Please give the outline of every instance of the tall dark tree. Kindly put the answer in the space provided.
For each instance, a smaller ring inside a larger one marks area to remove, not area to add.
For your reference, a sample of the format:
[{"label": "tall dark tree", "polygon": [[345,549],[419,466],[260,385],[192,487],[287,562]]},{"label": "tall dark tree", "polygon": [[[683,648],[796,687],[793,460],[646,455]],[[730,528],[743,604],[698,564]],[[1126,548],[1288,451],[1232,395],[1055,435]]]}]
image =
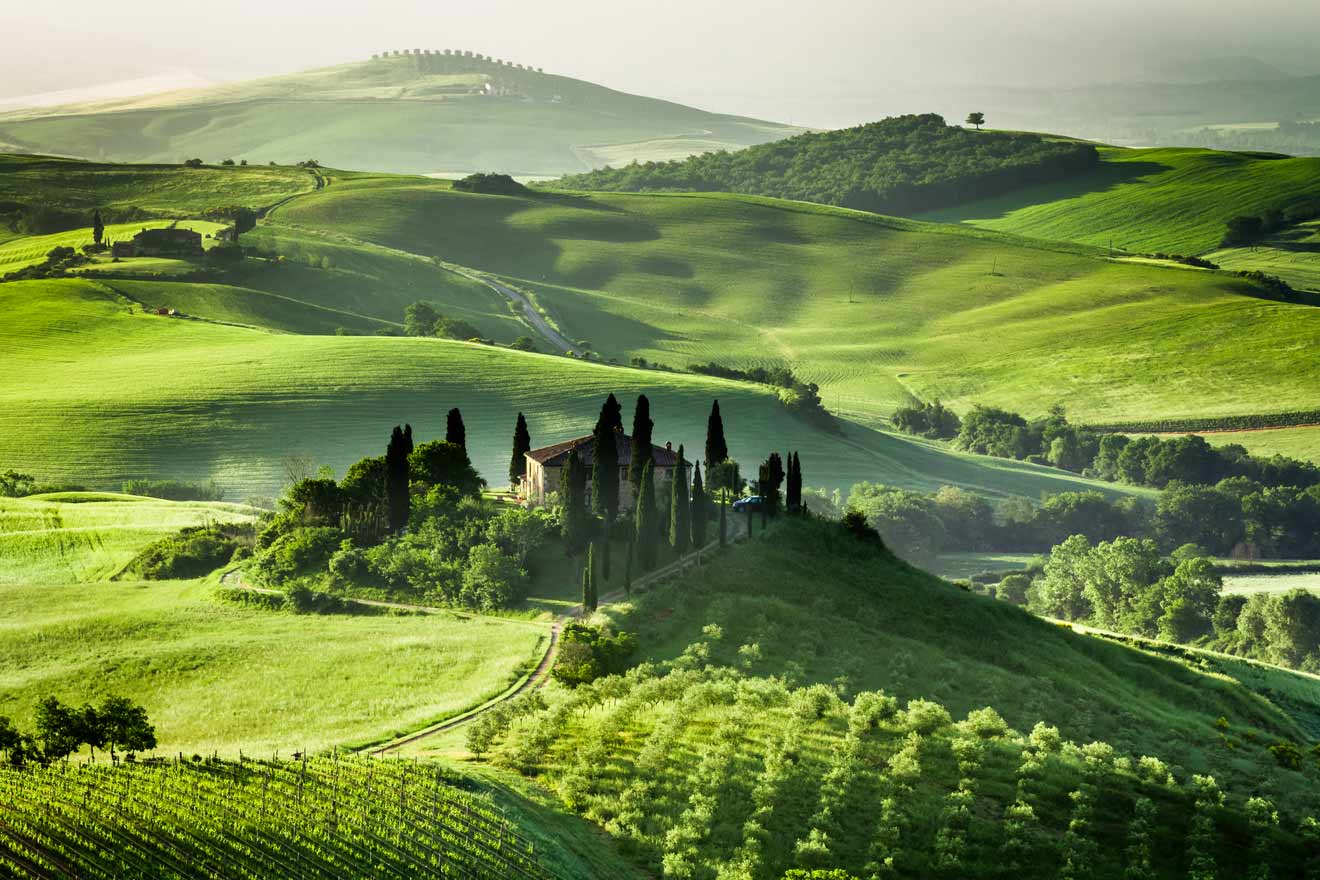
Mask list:
[{"label": "tall dark tree", "polygon": [[93,217],[93,233],[94,243],[98,246],[103,245],[104,233],[104,225],[98,209],[95,209]]},{"label": "tall dark tree", "polygon": [[595,545],[593,541],[588,547],[582,577],[582,603],[585,615],[597,611],[597,594],[595,578]]},{"label": "tall dark tree", "polygon": [[531,440],[526,421],[523,414],[519,411],[517,418],[513,439],[512,453],[509,471],[511,488],[516,486],[525,473],[526,463],[526,454],[531,448]]},{"label": "tall dark tree", "polygon": [[643,471],[647,463],[652,460],[653,424],[649,414],[649,401],[645,394],[639,395],[634,411],[630,452],[630,459],[628,476],[635,497],[641,485]]},{"label": "tall dark tree", "polygon": [[773,451],[759,469],[759,490],[763,499],[762,508],[767,516],[776,516],[781,506],[780,488],[784,481],[785,473],[781,456]]},{"label": "tall dark tree", "polygon": [[719,546],[722,548],[726,546],[728,534],[727,529],[727,504],[721,501],[719,505]]},{"label": "tall dark tree", "polygon": [[446,428],[446,442],[462,447],[466,452],[466,433],[460,410],[456,407],[448,410]]},{"label": "tall dark tree", "polygon": [[636,543],[635,538],[630,538],[627,544],[627,547],[623,580],[623,588],[626,596],[630,597],[632,588],[632,577],[635,553],[635,547]]},{"label": "tall dark tree", "polygon": [[635,536],[637,560],[642,571],[651,571],[656,565],[658,532],[654,482],[654,461],[649,461],[645,464],[635,507]]},{"label": "tall dark tree", "polygon": [[409,493],[410,479],[409,465],[410,427],[407,435],[399,426],[394,427],[385,455],[385,481],[388,523],[391,531],[398,532],[407,525],[410,512],[410,497]]},{"label": "tall dark tree", "polygon": [[621,408],[612,392],[603,405],[597,422],[593,430],[591,488],[592,492],[591,509],[609,520],[618,507],[619,492],[618,435],[622,432]]},{"label": "tall dark tree", "polygon": [[688,549],[691,535],[689,522],[690,504],[686,463],[684,457],[684,448],[680,444],[671,487],[669,522],[669,542],[675,553],[681,556]]},{"label": "tall dark tree", "polygon": [[405,422],[403,433],[403,449],[406,455],[411,455],[414,450],[414,446],[411,425]]},{"label": "tall dark tree", "polygon": [[788,512],[795,514],[801,512],[802,500],[802,484],[800,458],[797,452],[789,454],[786,488],[786,508]]},{"label": "tall dark tree", "polygon": [[708,501],[705,495],[699,463],[694,463],[694,474],[691,494],[690,511],[691,544],[695,548],[705,547],[709,514]]},{"label": "tall dark tree", "polygon": [[719,480],[711,479],[712,469],[725,461],[729,456],[718,400],[714,400],[708,421],[705,449],[705,459],[708,481],[712,490],[722,488],[730,488],[721,485]]},{"label": "tall dark tree", "polygon": [[562,535],[570,555],[576,554],[582,547],[587,537],[588,521],[588,512],[586,506],[586,472],[575,450],[570,453],[560,476],[559,496],[562,508],[561,515],[561,523]]},{"label": "tall dark tree", "polygon": [[611,577],[611,539],[613,528],[613,518],[611,514],[603,520],[603,530],[601,541],[600,575],[602,582],[608,582]]},{"label": "tall dark tree", "polygon": [[419,445],[408,457],[410,477],[412,482],[426,488],[440,486],[452,488],[463,495],[478,496],[486,484],[473,467],[465,450],[459,445],[442,441],[432,441]]}]

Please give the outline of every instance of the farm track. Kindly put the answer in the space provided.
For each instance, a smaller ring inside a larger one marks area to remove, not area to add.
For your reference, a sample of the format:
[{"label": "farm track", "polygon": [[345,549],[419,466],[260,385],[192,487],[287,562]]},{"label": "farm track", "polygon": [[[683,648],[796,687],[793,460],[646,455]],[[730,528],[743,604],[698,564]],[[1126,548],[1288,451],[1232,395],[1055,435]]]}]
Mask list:
[{"label": "farm track", "polygon": [[[369,756],[384,756],[454,729],[523,694],[542,687],[548,681],[558,649],[563,625],[583,616],[584,608],[579,604],[574,610],[549,623],[550,638],[546,650],[530,673],[501,694],[470,710],[423,729],[380,745],[367,747],[358,751]],[[529,626],[544,627],[542,623],[486,615],[470,614],[431,606],[344,597],[346,602],[365,606],[426,614],[444,614],[462,618],[485,618],[508,623],[522,623]],[[636,580],[632,588],[641,590],[658,581],[700,565],[704,556],[718,549],[718,536],[702,547]],[[240,568],[223,572],[219,580],[222,586],[262,595],[284,595],[282,591],[254,586],[244,582]],[[729,544],[736,543],[744,538],[743,526],[736,516],[730,524]],[[628,597],[623,589],[611,591],[600,599],[600,606],[617,603]]]}]

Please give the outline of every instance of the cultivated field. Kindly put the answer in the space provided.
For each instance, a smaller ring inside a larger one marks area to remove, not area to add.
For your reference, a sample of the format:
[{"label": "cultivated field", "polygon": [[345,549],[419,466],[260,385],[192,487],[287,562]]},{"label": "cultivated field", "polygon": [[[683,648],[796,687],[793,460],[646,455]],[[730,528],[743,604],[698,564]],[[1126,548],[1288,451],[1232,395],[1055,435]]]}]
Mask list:
[{"label": "cultivated field", "polygon": [[1058,184],[1023,189],[1007,195],[923,215],[924,220],[959,223],[1046,239],[1064,240],[1143,253],[1201,254],[1218,249],[1229,219],[1320,194],[1320,158],[1265,158],[1258,155],[1194,149],[1124,149],[1103,147],[1100,168]]}]

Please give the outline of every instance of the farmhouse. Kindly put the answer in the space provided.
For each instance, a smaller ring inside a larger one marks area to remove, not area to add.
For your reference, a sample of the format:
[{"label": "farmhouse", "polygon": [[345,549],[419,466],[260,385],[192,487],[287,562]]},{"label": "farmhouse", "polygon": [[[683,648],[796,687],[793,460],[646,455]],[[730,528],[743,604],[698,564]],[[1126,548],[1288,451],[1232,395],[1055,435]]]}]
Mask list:
[{"label": "farmhouse", "polygon": [[[575,451],[584,467],[589,471],[593,464],[592,452],[593,437],[588,435],[526,452],[525,470],[519,491],[526,500],[536,504],[544,504],[549,494],[558,491],[560,476],[570,454]],[[631,509],[633,505],[632,488],[627,476],[631,460],[631,438],[620,430],[614,434],[620,471],[619,511]],[[662,487],[667,494],[677,463],[677,455],[668,444],[664,447],[652,446],[652,458],[655,470],[655,485],[657,497],[663,498]]]},{"label": "farmhouse", "polygon": [[156,257],[197,256],[203,255],[202,235],[196,231],[179,228],[159,228],[157,229],[144,229],[134,236],[131,242],[116,242],[112,247],[112,256],[121,257],[151,256]]}]

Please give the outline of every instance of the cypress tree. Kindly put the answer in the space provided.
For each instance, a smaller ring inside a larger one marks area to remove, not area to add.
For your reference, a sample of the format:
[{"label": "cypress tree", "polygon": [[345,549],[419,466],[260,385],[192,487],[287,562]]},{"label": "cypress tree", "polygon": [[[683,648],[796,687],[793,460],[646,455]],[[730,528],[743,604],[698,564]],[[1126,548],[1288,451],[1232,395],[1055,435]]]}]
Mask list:
[{"label": "cypress tree", "polygon": [[597,595],[596,591],[594,558],[595,544],[593,541],[588,547],[582,577],[582,602],[584,613],[591,613],[597,611]]},{"label": "cypress tree", "polygon": [[800,513],[802,508],[802,483],[800,459],[799,454],[795,452],[789,455],[786,495],[787,508],[790,513]]},{"label": "cypress tree", "polygon": [[396,425],[393,430],[386,452],[386,486],[387,516],[389,527],[392,532],[397,532],[407,525],[410,512],[409,481],[409,468],[407,446],[409,442],[402,429]]},{"label": "cypress tree", "polygon": [[403,432],[403,448],[405,461],[411,454],[414,450],[411,425],[406,423]]},{"label": "cypress tree", "polygon": [[630,539],[627,544],[623,585],[625,595],[631,597],[632,579],[632,574],[634,562],[635,549],[635,539]]},{"label": "cypress tree", "polygon": [[706,540],[706,533],[708,521],[708,504],[704,490],[699,463],[694,463],[694,475],[692,487],[690,507],[691,541],[693,548],[699,548],[704,547]]},{"label": "cypress tree", "polygon": [[[705,462],[709,478],[712,466],[717,466],[728,459],[729,455],[724,432],[724,427],[718,401],[714,399],[708,421],[705,450]],[[721,481],[717,480],[711,483],[710,489],[729,488],[717,484]]]},{"label": "cypress tree", "polygon": [[671,483],[669,537],[669,543],[677,555],[681,556],[688,548],[690,537],[690,527],[689,523],[690,507],[684,449],[680,444],[674,475]]},{"label": "cypress tree", "polygon": [[574,555],[581,547],[586,538],[587,527],[586,492],[585,471],[575,450],[570,453],[560,477],[561,533],[569,554]]},{"label": "cypress tree", "polygon": [[649,414],[649,401],[645,394],[639,395],[634,411],[628,477],[635,498],[641,486],[642,474],[646,464],[652,460],[653,424]]},{"label": "cypress tree", "polygon": [[721,502],[719,506],[719,546],[722,548],[727,545],[727,504]]},{"label": "cypress tree", "polygon": [[611,536],[613,521],[612,513],[606,515],[603,521],[603,540],[600,571],[602,582],[608,582],[611,576]]},{"label": "cypress tree", "polygon": [[622,429],[621,408],[612,392],[603,405],[593,432],[591,486],[592,491],[591,504],[593,512],[608,517],[610,512],[618,509],[619,489],[619,470],[616,434]]},{"label": "cypress tree", "polygon": [[94,243],[99,246],[103,244],[104,230],[104,225],[98,209],[95,209],[93,217],[93,231]]},{"label": "cypress tree", "polygon": [[447,414],[446,437],[446,442],[460,446],[466,451],[466,438],[465,429],[460,410],[453,407]]},{"label": "cypress tree", "polygon": [[785,474],[781,457],[778,453],[772,452],[767,459],[760,467],[758,472],[759,482],[759,492],[763,499],[762,509],[765,514],[772,516],[777,515],[780,505],[780,487],[784,482]]},{"label": "cypress tree", "polygon": [[635,541],[637,545],[637,561],[642,571],[651,571],[656,563],[658,531],[656,517],[654,483],[654,462],[648,461],[645,466],[635,506]]},{"label": "cypress tree", "polygon": [[516,486],[525,473],[526,462],[525,455],[531,448],[531,440],[524,415],[518,412],[513,439],[512,453],[509,471],[511,488]]}]

